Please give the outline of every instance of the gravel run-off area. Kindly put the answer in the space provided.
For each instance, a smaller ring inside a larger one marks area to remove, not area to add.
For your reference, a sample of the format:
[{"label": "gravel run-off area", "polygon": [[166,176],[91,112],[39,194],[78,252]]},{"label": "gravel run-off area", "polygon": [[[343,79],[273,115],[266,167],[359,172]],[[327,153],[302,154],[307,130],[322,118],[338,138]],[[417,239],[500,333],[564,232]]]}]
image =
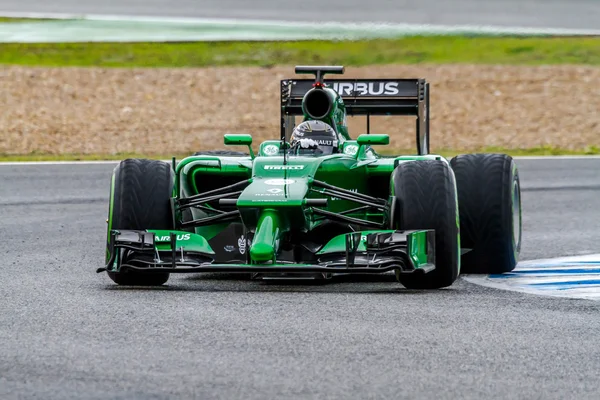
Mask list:
[{"label": "gravel run-off area", "polygon": [[[298,77],[293,71],[293,66],[268,68],[250,67],[163,69],[58,68],[15,67],[0,67],[0,154],[46,153],[51,154],[111,154],[129,152],[152,154],[179,154],[207,149],[223,148],[222,133],[252,133],[257,141],[277,138],[279,134],[279,79]],[[439,149],[475,150],[491,146],[515,149],[547,146],[578,150],[600,145],[600,68],[577,66],[551,66],[415,65],[389,65],[364,67],[346,66],[346,78],[427,78],[431,83],[431,117],[432,151]],[[414,119],[407,117],[372,117],[372,133],[390,133],[392,147],[399,149],[414,149]],[[352,137],[365,132],[365,117],[352,117],[349,121]]]}]

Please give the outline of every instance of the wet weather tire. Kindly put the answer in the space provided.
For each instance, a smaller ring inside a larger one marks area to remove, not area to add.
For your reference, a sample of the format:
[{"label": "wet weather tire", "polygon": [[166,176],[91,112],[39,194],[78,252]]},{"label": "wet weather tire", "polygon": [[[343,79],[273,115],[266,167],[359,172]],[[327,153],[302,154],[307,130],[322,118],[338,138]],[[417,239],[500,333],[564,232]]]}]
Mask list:
[{"label": "wet weather tire", "polygon": [[399,274],[398,281],[408,289],[434,289],[446,287],[452,285],[459,275],[460,259],[457,217],[458,213],[455,180],[452,171],[446,162],[442,161],[430,160],[426,161],[414,161],[401,163],[392,173],[392,182],[394,190],[394,201],[392,216],[392,228],[405,230],[422,229],[435,229],[435,269],[429,273]]},{"label": "wet weather tire", "polygon": [[[128,159],[121,162],[115,169],[113,173],[114,185],[111,191],[112,201],[112,209],[109,209],[109,229],[137,230],[154,229],[169,230],[174,229],[174,225],[170,202],[173,186],[173,172],[171,166],[167,163],[160,161],[141,159]],[[169,278],[169,273],[142,273],[131,271],[117,273],[109,272],[109,277],[116,283],[120,285],[155,286],[164,284]]]},{"label": "wet weather tire", "polygon": [[469,154],[457,156],[450,161],[456,177],[459,203],[461,240],[461,247],[472,250],[462,255],[461,273],[494,274],[512,271],[517,264],[521,245],[521,215],[520,184],[517,166],[510,156],[502,154]]}]

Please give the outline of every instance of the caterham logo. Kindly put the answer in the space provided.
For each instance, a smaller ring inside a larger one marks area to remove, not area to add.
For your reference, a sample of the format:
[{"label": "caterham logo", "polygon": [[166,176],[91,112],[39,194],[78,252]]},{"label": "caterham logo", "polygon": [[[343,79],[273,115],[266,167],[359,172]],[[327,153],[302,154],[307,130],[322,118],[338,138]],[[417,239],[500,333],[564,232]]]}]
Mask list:
[{"label": "caterham logo", "polygon": [[247,242],[243,234],[238,240],[238,246],[240,255],[241,254],[245,254]]}]

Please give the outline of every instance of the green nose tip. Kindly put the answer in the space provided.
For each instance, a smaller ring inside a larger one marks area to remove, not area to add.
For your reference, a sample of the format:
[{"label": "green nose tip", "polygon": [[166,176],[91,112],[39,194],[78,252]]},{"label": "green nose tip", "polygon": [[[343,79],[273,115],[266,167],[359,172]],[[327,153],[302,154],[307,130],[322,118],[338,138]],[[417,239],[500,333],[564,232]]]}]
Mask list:
[{"label": "green nose tip", "polygon": [[250,254],[253,261],[258,262],[265,262],[273,259],[274,253],[274,247],[266,243],[258,243],[253,245],[250,251]]},{"label": "green nose tip", "polygon": [[279,231],[279,218],[277,213],[275,210],[267,209],[262,212],[250,250],[250,256],[252,261],[256,263],[260,263],[273,260],[276,252],[275,245]]}]

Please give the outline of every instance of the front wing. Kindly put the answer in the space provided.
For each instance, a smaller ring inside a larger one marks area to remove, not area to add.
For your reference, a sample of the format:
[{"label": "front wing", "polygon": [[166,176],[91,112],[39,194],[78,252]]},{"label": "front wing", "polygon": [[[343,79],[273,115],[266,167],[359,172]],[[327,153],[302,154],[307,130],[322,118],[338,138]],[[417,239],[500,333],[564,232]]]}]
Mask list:
[{"label": "front wing", "polygon": [[113,230],[110,235],[109,256],[106,266],[96,271],[123,272],[132,271],[152,273],[156,272],[183,273],[220,272],[266,274],[293,274],[328,273],[361,274],[383,273],[393,271],[398,274],[411,273],[427,273],[435,268],[435,243],[434,230],[392,231],[394,230],[356,232],[340,235],[334,238],[316,252],[317,263],[286,262],[275,260],[261,264],[213,263],[214,252],[202,236],[187,232],[175,231],[155,231]]}]

